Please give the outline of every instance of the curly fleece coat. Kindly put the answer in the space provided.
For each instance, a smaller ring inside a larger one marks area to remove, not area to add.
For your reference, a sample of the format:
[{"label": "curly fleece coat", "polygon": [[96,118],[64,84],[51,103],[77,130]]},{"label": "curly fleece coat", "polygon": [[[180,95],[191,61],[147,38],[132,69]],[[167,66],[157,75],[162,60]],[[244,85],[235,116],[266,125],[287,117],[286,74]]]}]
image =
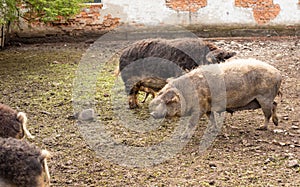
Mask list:
[{"label": "curly fleece coat", "polygon": [[[46,160],[50,155],[48,151],[42,150],[35,146],[24,141],[12,138],[0,138],[0,186],[5,186],[28,187],[42,187],[46,185],[44,184],[49,184],[50,178],[47,165]],[[47,183],[44,182],[44,174],[46,174],[46,179]]]}]

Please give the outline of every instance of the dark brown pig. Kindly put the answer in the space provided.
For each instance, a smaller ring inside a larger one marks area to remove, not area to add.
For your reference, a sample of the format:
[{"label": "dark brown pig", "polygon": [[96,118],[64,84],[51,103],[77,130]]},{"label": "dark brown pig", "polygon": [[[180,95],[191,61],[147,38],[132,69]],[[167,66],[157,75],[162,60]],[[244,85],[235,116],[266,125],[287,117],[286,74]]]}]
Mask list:
[{"label": "dark brown pig", "polygon": [[30,138],[34,138],[27,129],[26,127],[27,119],[26,114],[22,112],[18,112],[14,110],[10,107],[6,105],[0,103],[0,137],[6,138],[11,137],[19,139],[21,139],[26,135]]},{"label": "dark brown pig", "polygon": [[153,98],[154,98],[157,92],[161,89],[167,84],[166,80],[161,78],[155,77],[149,77],[144,79],[143,79],[134,84],[132,88],[132,92],[135,94],[131,97],[129,98],[132,100],[129,100],[129,106],[134,105],[134,103],[138,103],[137,100],[137,95],[139,91],[142,91],[146,93],[144,100],[141,102],[143,103],[145,102],[149,94],[151,94]]},{"label": "dark brown pig", "polygon": [[[138,92],[143,90],[143,88],[150,91],[160,90],[164,85],[160,84],[168,78],[173,77],[177,77],[201,65],[207,64],[218,63],[222,62],[236,54],[235,52],[230,52],[220,49],[213,44],[202,40],[198,38],[181,38],[172,40],[160,39],[147,39],[139,41],[128,47],[123,51],[120,57],[119,70],[121,73],[121,77],[125,84],[125,90],[129,97],[129,108],[135,108],[138,106],[137,97]],[[149,77],[162,79],[163,81],[159,81],[157,85],[153,84],[156,80],[153,80],[149,87],[136,85],[141,83],[145,80],[149,81]]]},{"label": "dark brown pig", "polygon": [[[50,177],[47,164],[47,160],[50,156],[49,152],[45,150],[42,150],[35,146],[25,141],[12,138],[0,138],[0,186],[11,187],[41,187],[50,186]],[[46,180],[43,178],[46,177]]]},{"label": "dark brown pig", "polygon": [[157,97],[151,101],[149,108],[152,116],[155,118],[161,118],[170,116],[177,116],[192,115],[191,119],[200,118],[205,114],[209,117],[211,112],[221,112],[225,111],[232,112],[242,110],[246,110],[262,108],[265,118],[264,124],[259,129],[267,129],[268,122],[271,117],[275,125],[278,125],[278,119],[276,113],[277,104],[274,100],[279,93],[279,89],[281,84],[282,78],[279,70],[268,64],[258,60],[252,59],[236,59],[220,64],[214,64],[200,67],[178,78],[170,80],[166,86],[159,92]]}]

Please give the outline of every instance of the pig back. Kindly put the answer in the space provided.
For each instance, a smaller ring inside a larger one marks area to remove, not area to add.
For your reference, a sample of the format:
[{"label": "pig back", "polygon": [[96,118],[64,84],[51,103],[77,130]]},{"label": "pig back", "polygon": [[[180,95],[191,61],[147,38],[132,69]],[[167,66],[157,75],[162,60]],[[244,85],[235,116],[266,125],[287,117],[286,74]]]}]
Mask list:
[{"label": "pig back", "polygon": [[282,78],[279,70],[268,64],[258,60],[252,59],[235,59],[222,64],[213,64],[200,67],[184,75],[170,81],[169,81],[168,86],[175,88],[180,92],[182,96],[181,101],[185,103],[186,114],[192,111],[200,111],[204,112],[213,111],[224,111],[228,108],[235,108],[247,105],[257,97],[263,97],[267,100],[273,101],[278,93]]},{"label": "pig back", "polygon": [[258,97],[263,97],[267,100],[271,100],[273,101],[277,94],[278,94],[282,79],[280,71],[268,64],[264,62],[254,59],[235,59],[220,65],[220,69],[224,72],[224,79],[226,87],[227,107],[236,107],[239,105],[245,105],[249,103],[253,100]]},{"label": "pig back", "polygon": [[166,79],[172,77],[177,77],[192,69],[193,69],[202,64],[206,64],[210,63],[206,60],[206,56],[210,51],[209,46],[208,48],[207,43],[199,39],[185,38],[181,39],[168,40],[162,39],[151,39],[139,41],[133,45],[125,49],[122,54],[120,58],[119,70],[122,78],[125,83],[126,91],[128,94],[130,89],[135,83],[148,77],[157,77],[162,79]]}]

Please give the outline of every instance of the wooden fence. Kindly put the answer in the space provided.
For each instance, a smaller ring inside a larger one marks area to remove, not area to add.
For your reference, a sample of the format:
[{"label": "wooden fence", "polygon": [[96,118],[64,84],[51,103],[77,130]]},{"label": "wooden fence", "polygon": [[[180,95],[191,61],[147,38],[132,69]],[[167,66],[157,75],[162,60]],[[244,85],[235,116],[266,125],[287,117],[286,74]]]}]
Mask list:
[{"label": "wooden fence", "polygon": [[5,26],[4,25],[0,25],[1,26],[0,35],[0,47],[3,48],[5,44]]}]

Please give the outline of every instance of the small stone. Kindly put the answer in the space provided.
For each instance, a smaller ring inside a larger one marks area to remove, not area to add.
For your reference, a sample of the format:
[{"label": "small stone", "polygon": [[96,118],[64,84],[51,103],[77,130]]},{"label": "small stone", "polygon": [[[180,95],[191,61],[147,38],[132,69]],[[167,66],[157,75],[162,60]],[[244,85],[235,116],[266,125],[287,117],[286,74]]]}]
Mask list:
[{"label": "small stone", "polygon": [[281,146],[283,146],[287,145],[287,144],[283,142],[279,142],[280,147]]},{"label": "small stone", "polygon": [[283,116],[284,121],[285,120],[289,120],[289,117],[287,116]]},{"label": "small stone", "polygon": [[294,159],[295,160],[291,160],[287,161],[287,166],[288,168],[292,168],[299,167],[299,163],[298,160]]},{"label": "small stone", "polygon": [[72,165],[72,161],[70,160],[69,159],[66,163],[67,167],[69,165]]},{"label": "small stone", "polygon": [[261,42],[258,44],[261,46],[265,46],[265,43]]},{"label": "small stone", "polygon": [[299,129],[299,126],[296,125],[292,125],[291,128],[292,129],[296,130]]},{"label": "small stone", "polygon": [[266,159],[264,163],[265,164],[267,164],[271,162],[275,162],[275,159],[271,157],[270,157]]},{"label": "small stone", "polygon": [[272,143],[276,145],[285,146],[286,144],[287,143],[281,142],[276,141],[278,140],[273,140]]},{"label": "small stone", "polygon": [[292,137],[293,137],[297,136],[294,134],[289,132],[288,135]]},{"label": "small stone", "polygon": [[286,131],[282,129],[281,129],[274,129],[273,132],[276,133],[282,133]]},{"label": "small stone", "polygon": [[89,121],[94,120],[95,116],[95,113],[93,109],[87,109],[83,110],[83,111],[79,113],[78,119],[84,121]]},{"label": "small stone", "polygon": [[84,42],[87,44],[91,44],[95,42],[95,40],[93,39],[89,39]]},{"label": "small stone", "polygon": [[215,185],[215,181],[209,181],[209,185]]},{"label": "small stone", "polygon": [[213,163],[209,163],[209,167],[213,169],[217,168],[217,165]]},{"label": "small stone", "polygon": [[290,111],[294,111],[294,108],[292,107],[287,106],[285,109],[285,110]]},{"label": "small stone", "polygon": [[45,111],[41,111],[41,114],[49,115],[50,117],[51,113],[46,111]]},{"label": "small stone", "polygon": [[248,143],[248,141],[246,140],[242,140],[242,144],[245,145],[249,144]]},{"label": "small stone", "polygon": [[290,160],[294,158],[294,154],[292,153],[286,153],[284,154],[285,158],[291,159]]},{"label": "small stone", "polygon": [[274,58],[278,60],[283,58],[283,55],[282,54],[278,54],[275,56],[276,57]]}]

